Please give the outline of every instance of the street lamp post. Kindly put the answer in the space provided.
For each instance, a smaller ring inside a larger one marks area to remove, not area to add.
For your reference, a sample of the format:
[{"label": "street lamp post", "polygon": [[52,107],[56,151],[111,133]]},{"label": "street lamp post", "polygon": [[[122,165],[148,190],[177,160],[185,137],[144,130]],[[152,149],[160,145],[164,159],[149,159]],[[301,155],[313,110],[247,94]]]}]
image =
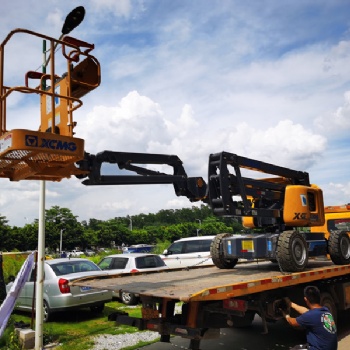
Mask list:
[{"label": "street lamp post", "polygon": [[199,228],[196,229],[197,233],[197,237],[199,234],[200,229],[201,231],[201,220],[199,219],[197,219],[195,220],[199,222]]},{"label": "street lamp post", "polygon": [[60,232],[60,247],[59,249],[60,257],[62,257],[62,247],[63,233],[64,229],[61,229]]},{"label": "street lamp post", "polygon": [[133,228],[132,223],[133,225],[132,221],[132,217],[130,216],[126,217],[129,219],[129,227],[131,232]]},{"label": "street lamp post", "polygon": [[[45,199],[46,185],[45,180],[41,180],[40,183],[39,212],[38,246],[37,269],[36,291],[35,312],[36,319],[35,330],[35,350],[39,350],[43,349],[43,297],[44,271],[45,249]],[[74,9],[68,14],[62,27],[60,39],[65,35],[69,33],[79,25],[82,21],[84,19],[85,11],[84,7],[80,6]],[[44,39],[43,44],[43,59],[42,72],[46,74],[46,68],[52,55],[54,54],[54,50],[51,47],[51,52],[47,60],[46,57],[46,42]],[[44,85],[42,89],[46,89]]]}]

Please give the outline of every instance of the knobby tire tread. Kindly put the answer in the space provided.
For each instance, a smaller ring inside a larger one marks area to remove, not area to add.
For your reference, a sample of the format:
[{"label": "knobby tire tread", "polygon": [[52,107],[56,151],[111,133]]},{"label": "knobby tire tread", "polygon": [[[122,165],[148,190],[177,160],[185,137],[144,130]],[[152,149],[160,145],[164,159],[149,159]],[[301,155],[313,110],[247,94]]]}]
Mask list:
[{"label": "knobby tire tread", "polygon": [[[285,231],[280,234],[277,247],[277,259],[281,272],[299,272],[303,271],[307,262],[308,256],[306,259],[306,263],[302,265],[298,265],[293,256],[292,243],[293,239],[298,235],[305,241],[305,240],[301,234],[296,231]],[[307,254],[307,247],[305,242],[306,250]]]},{"label": "knobby tire tread", "polygon": [[224,258],[220,252],[220,247],[222,239],[231,236],[231,234],[229,233],[224,233],[222,234],[218,234],[214,239],[211,244],[210,250],[213,263],[215,264],[215,266],[221,269],[232,269],[237,263],[238,259],[231,260],[227,259]]},{"label": "knobby tire tread", "polygon": [[348,237],[346,232],[344,231],[332,231],[330,235],[328,241],[328,248],[331,259],[335,265],[345,265],[350,263],[350,255],[348,258],[344,257],[341,250],[340,243],[342,238]]}]

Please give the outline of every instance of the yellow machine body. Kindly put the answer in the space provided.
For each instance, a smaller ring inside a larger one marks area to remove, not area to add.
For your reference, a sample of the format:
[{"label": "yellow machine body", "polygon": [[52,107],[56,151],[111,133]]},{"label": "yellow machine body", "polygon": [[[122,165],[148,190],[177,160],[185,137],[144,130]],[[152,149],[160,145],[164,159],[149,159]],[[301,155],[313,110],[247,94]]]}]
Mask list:
[{"label": "yellow machine body", "polygon": [[325,206],[325,220],[324,224],[319,226],[311,227],[311,232],[324,232],[327,240],[332,230],[339,230],[347,232],[350,236],[350,204],[346,205],[334,206]]},{"label": "yellow machine body", "polygon": [[325,220],[324,212],[323,193],[321,189],[316,186],[288,185],[286,189],[284,201],[283,220],[287,226],[304,227],[319,226],[324,224]]},{"label": "yellow machine body", "polygon": [[[324,225],[325,219],[325,212],[323,200],[323,193],[321,189],[315,185],[308,186],[296,185],[287,185],[284,196],[283,222],[288,226],[297,227],[308,227]],[[254,216],[247,216],[242,218],[243,226],[247,228],[255,228],[254,220]]]}]

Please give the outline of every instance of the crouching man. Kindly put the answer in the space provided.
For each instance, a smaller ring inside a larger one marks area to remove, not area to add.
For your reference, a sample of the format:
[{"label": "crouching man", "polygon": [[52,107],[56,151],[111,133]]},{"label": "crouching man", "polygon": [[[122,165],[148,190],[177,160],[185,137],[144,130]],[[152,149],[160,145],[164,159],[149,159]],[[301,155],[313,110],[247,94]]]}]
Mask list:
[{"label": "crouching man", "polygon": [[304,299],[307,307],[301,306],[292,302],[290,303],[290,307],[299,313],[301,315],[295,318],[294,318],[282,311],[287,322],[294,327],[301,327],[306,330],[306,336],[308,344],[308,349],[313,350],[337,350],[337,329],[332,315],[327,307],[320,305],[320,292],[318,288],[314,286],[307,286],[304,290]]}]

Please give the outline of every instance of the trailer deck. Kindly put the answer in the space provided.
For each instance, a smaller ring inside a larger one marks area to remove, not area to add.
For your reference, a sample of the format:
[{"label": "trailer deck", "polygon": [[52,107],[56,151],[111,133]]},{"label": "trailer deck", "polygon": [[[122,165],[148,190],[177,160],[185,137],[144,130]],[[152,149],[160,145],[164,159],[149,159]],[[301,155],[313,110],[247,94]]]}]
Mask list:
[{"label": "trailer deck", "polygon": [[223,270],[216,267],[204,267],[188,269],[173,269],[157,272],[110,275],[97,278],[83,278],[70,283],[81,286],[112,290],[116,292],[122,291],[135,293],[141,296],[171,299],[187,302],[192,301],[218,300],[250,294],[305,283],[311,283],[312,281],[338,277],[350,273],[350,265],[335,265],[330,261],[320,261],[314,260],[309,262],[307,269],[303,272],[284,274],[279,271],[278,264],[274,265],[270,262],[244,263],[237,265],[235,269]]}]

